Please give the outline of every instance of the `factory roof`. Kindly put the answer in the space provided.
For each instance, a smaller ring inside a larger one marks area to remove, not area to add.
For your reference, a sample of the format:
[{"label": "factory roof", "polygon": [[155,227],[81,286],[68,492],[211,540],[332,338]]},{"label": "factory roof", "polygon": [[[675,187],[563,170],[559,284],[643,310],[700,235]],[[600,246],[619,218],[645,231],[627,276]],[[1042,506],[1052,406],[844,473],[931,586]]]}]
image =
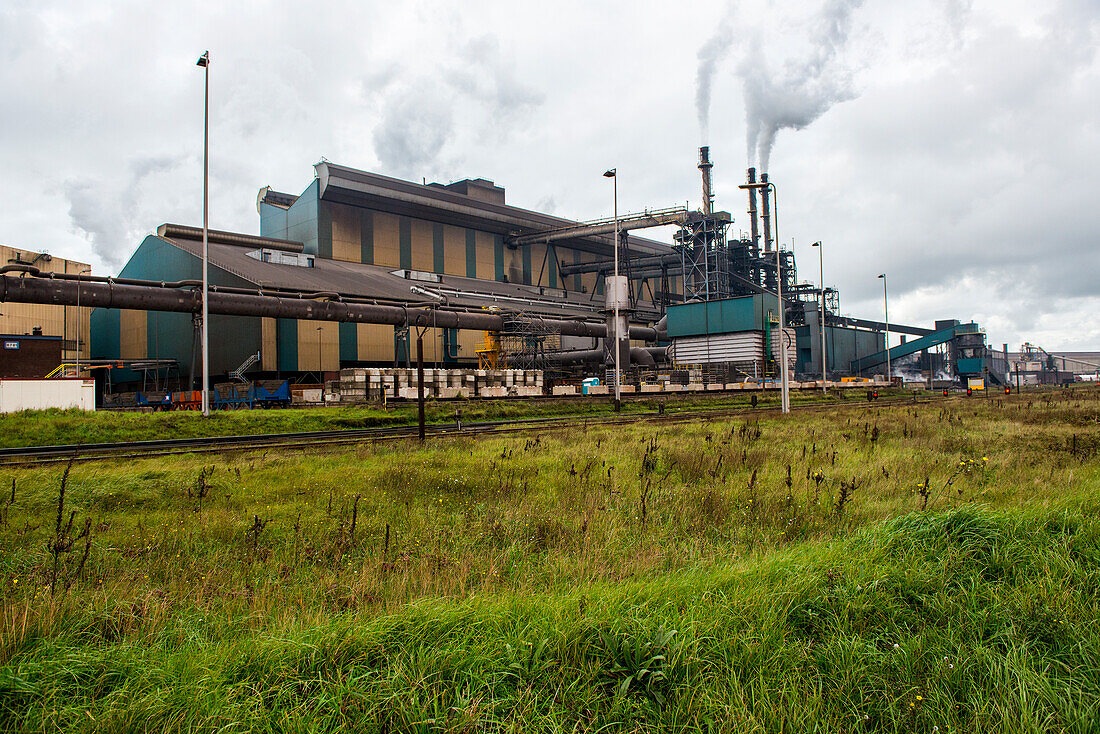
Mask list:
[{"label": "factory roof", "polygon": [[[467,179],[448,184],[420,184],[323,161],[314,166],[320,186],[320,197],[324,200],[347,204],[507,235],[525,234],[578,225],[576,221],[505,204],[505,190],[486,179]],[[612,235],[594,235],[569,240],[569,247],[611,256]],[[670,244],[631,235],[628,240],[630,250],[640,255],[666,254],[673,251]],[[290,206],[298,197],[264,188],[260,194],[260,200],[281,207]]]},{"label": "factory roof", "polygon": [[[594,318],[603,304],[602,296],[562,289],[501,282],[408,270],[300,255],[300,243],[233,233],[217,232],[208,238],[209,261],[212,265],[264,289],[338,294],[346,297],[398,303],[422,303],[436,293],[447,298],[447,306],[466,309],[491,307],[565,318]],[[159,239],[196,257],[202,257],[202,229],[166,224],[157,229]],[[293,262],[301,258],[302,265],[263,261],[260,254],[264,250],[289,253]],[[638,314],[642,319],[658,317],[643,310]]]}]

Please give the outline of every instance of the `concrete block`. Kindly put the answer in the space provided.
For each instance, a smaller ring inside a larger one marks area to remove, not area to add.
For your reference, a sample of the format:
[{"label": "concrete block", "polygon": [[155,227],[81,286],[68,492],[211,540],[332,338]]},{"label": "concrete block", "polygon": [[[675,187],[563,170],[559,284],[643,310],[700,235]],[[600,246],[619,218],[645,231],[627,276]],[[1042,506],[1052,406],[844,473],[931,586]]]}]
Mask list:
[{"label": "concrete block", "polygon": [[683,387],[685,392],[692,392],[701,391],[704,389],[704,385],[701,383],[689,383]]},{"label": "concrete block", "polygon": [[492,387],[484,387],[480,389],[479,396],[485,398],[499,398],[507,396],[507,389],[502,386],[494,386]]},{"label": "concrete block", "polygon": [[706,391],[720,391],[725,389],[725,383],[706,383]]},{"label": "concrete block", "polygon": [[577,394],[577,387],[572,385],[557,385],[552,388],[552,394],[556,396],[571,396]]},{"label": "concrete block", "polygon": [[662,386],[664,392],[680,392],[684,390],[684,386],[674,383],[667,383]]},{"label": "concrete block", "polygon": [[635,386],[631,385],[621,385],[619,390],[620,394],[635,394],[636,390]]},{"label": "concrete block", "polygon": [[640,393],[656,393],[661,391],[662,387],[661,385],[653,384],[642,384],[640,387]]},{"label": "concrete block", "polygon": [[595,395],[608,395],[610,390],[609,386],[605,385],[594,385],[588,387],[588,395],[592,396]]},{"label": "concrete block", "polygon": [[440,387],[437,392],[437,397],[443,399],[451,399],[459,396],[459,388],[447,387]]}]

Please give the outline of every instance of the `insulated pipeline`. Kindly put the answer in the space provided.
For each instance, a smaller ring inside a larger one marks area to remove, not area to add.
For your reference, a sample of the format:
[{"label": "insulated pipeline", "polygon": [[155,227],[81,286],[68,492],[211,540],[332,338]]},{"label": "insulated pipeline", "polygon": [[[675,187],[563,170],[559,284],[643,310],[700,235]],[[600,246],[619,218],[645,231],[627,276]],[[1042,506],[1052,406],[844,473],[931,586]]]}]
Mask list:
[{"label": "insulated pipeline", "polygon": [[[215,314],[327,321],[498,331],[502,330],[504,319],[500,314],[345,302],[338,300],[309,300],[298,298],[212,291],[208,295],[209,312]],[[40,277],[18,277],[3,273],[0,277],[0,301],[73,306],[79,302],[82,307],[200,313],[202,309],[201,289],[124,284],[112,281],[65,280]],[[604,337],[607,327],[601,323],[534,319],[532,327],[569,336]],[[657,333],[652,328],[631,326],[630,338],[654,341]]]}]

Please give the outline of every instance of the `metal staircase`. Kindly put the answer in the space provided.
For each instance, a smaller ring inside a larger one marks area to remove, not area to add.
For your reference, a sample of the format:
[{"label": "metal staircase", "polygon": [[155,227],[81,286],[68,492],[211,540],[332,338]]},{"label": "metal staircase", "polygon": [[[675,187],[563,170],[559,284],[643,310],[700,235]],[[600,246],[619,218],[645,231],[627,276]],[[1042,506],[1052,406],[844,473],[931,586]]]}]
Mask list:
[{"label": "metal staircase", "polygon": [[261,355],[260,350],[251,355],[238,367],[229,373],[230,379],[236,380],[249,385],[249,381],[244,377],[244,373],[248,371],[252,366],[259,362]]}]

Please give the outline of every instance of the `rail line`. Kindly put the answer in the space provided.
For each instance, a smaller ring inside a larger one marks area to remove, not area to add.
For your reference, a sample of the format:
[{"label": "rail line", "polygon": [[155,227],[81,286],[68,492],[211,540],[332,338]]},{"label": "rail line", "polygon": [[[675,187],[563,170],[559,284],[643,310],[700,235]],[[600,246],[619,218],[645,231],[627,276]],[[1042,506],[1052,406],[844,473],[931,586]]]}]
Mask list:
[{"label": "rail line", "polygon": [[[277,449],[302,450],[417,438],[419,427],[415,424],[341,430],[153,440],[127,442],[0,448],[0,467],[29,467],[73,461],[81,462],[110,459],[140,459],[181,454],[248,452]],[[720,419],[750,415],[778,415],[778,407],[672,409],[624,414],[606,414],[579,416],[555,416],[426,425],[426,438],[476,437],[536,430],[558,430],[581,426],[590,427],[634,424],[642,421],[665,424],[679,423],[702,419]],[[841,407],[878,408],[902,404],[911,405],[945,401],[929,397],[900,396],[880,398],[867,403],[854,401],[796,404],[791,406],[791,412],[814,412]]]}]

